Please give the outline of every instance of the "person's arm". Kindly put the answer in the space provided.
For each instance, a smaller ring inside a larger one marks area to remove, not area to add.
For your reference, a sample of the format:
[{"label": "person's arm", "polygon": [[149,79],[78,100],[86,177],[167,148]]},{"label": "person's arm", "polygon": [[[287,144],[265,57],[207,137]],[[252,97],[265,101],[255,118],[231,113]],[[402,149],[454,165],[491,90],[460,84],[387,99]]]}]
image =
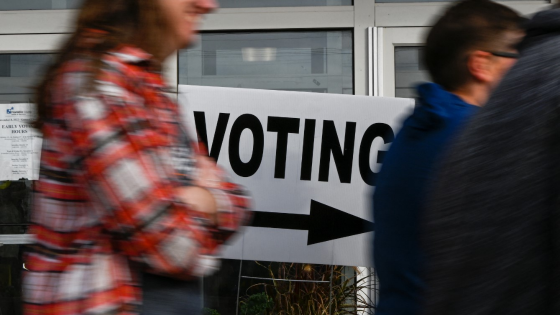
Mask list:
[{"label": "person's arm", "polygon": [[208,190],[212,195],[215,201],[216,211],[214,218],[216,224],[212,230],[215,236],[225,242],[238,231],[241,227],[249,222],[252,216],[249,210],[249,194],[244,188],[230,181],[225,171],[211,158],[205,155],[205,146],[200,142],[198,145],[193,145],[193,147],[198,148],[197,155],[197,176],[195,184]]},{"label": "person's arm", "polygon": [[186,278],[202,275],[215,263],[211,256],[223,240],[215,234],[211,224],[200,219],[205,216],[190,208],[183,192],[175,186],[172,167],[166,152],[166,136],[153,129],[153,114],[144,106],[142,98],[129,92],[116,80],[101,87],[99,93],[90,98],[84,98],[76,102],[66,117],[68,125],[72,126],[77,155],[77,162],[84,172],[82,178],[90,191],[90,196],[100,212],[104,228],[111,236],[116,246],[132,260],[143,263],[154,272]]}]

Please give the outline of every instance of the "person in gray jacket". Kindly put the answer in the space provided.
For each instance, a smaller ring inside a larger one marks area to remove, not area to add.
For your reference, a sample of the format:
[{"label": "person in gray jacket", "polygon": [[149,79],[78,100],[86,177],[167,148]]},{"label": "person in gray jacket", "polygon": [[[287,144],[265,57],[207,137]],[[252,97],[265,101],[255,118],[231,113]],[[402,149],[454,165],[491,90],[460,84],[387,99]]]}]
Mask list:
[{"label": "person in gray jacket", "polygon": [[459,137],[445,159],[432,191],[423,226],[423,246],[430,262],[426,277],[423,313],[431,315],[560,314],[560,9],[557,7],[537,14],[527,25],[527,36],[520,46],[521,58],[508,73],[487,104],[472,119]]}]

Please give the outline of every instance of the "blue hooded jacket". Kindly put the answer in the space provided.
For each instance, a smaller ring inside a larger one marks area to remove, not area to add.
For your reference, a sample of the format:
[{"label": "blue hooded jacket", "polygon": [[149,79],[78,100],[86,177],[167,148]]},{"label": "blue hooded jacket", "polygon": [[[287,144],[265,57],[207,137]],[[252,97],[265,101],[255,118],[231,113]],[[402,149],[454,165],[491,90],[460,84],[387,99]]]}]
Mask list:
[{"label": "blue hooded jacket", "polygon": [[376,315],[415,315],[420,313],[421,297],[424,284],[421,274],[426,263],[420,245],[419,231],[429,186],[444,152],[461,126],[475,113],[478,107],[465,102],[457,96],[444,90],[441,86],[434,83],[426,83],[418,86],[419,99],[414,112],[405,120],[401,129],[390,148],[384,160],[376,181],[373,199],[375,229],[374,250],[374,262],[380,285],[379,298]]}]

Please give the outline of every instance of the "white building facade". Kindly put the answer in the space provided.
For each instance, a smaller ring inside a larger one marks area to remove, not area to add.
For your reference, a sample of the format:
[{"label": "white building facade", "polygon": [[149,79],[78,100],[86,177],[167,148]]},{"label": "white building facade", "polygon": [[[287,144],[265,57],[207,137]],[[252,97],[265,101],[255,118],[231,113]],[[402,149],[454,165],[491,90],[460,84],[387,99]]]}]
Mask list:
[{"label": "white building facade", "polygon": [[[450,2],[405,0],[219,0],[221,8],[203,19],[199,41],[189,49],[178,52],[166,62],[165,75],[171,88],[176,91],[179,84],[216,86],[394,97],[414,97],[413,87],[415,83],[428,80],[427,73],[419,61],[424,38],[431,24]],[[0,104],[21,103],[30,102],[33,85],[41,74],[41,70],[53,57],[59,45],[72,31],[73,20],[82,0],[0,0]],[[22,181],[14,183],[0,182],[0,238],[0,273],[0,315],[19,315],[21,247],[28,239],[23,235],[28,221],[30,181]],[[270,284],[270,273],[262,266],[286,270],[293,267],[282,265],[281,261],[273,264],[260,262],[226,261],[221,272],[211,278],[202,280],[204,304],[222,315],[241,314],[241,308],[256,291],[250,291],[261,282]],[[295,266],[311,274],[300,279],[292,279],[299,271],[291,269],[284,274],[274,272],[274,277],[288,281],[295,280],[322,288],[332,300],[334,287],[349,278],[356,283],[367,283],[370,288],[362,288],[357,295],[349,295],[346,299],[356,314],[372,314],[375,301],[375,283],[373,276],[360,282],[362,278],[369,277],[369,271],[362,268],[336,268],[332,266]],[[550,1],[506,1],[502,3],[527,16],[551,5]]]}]

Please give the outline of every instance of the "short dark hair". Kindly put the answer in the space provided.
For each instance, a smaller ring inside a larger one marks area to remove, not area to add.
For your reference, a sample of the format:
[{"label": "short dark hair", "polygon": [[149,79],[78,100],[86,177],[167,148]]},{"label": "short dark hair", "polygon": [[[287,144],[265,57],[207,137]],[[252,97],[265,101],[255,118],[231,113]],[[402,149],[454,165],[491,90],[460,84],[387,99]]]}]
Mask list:
[{"label": "short dark hair", "polygon": [[507,31],[521,30],[524,18],[508,7],[489,0],[463,0],[451,6],[435,24],[427,36],[426,45],[424,52],[424,62],[434,82],[440,85],[446,90],[451,91],[458,89],[468,82],[470,75],[467,65],[467,54],[472,50],[494,49],[495,43],[500,41]]}]

